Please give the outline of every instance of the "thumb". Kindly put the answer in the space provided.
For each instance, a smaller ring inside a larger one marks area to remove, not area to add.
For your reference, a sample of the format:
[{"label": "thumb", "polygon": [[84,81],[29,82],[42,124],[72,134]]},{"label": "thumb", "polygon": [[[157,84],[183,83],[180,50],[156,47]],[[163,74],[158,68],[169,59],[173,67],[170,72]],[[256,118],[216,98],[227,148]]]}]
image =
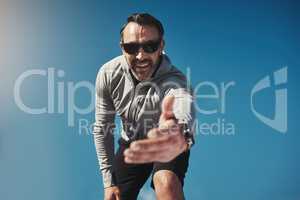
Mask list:
[{"label": "thumb", "polygon": [[173,106],[175,99],[176,98],[172,95],[164,97],[163,101],[162,102],[162,112],[160,118],[160,122],[170,119],[173,119],[175,116],[173,112]]}]

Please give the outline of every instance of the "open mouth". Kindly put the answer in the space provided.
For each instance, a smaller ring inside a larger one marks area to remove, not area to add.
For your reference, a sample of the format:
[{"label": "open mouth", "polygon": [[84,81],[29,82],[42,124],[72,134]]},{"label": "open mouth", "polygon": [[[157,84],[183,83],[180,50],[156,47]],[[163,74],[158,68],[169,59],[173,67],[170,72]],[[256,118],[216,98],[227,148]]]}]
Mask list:
[{"label": "open mouth", "polygon": [[148,62],[146,63],[140,63],[135,65],[137,71],[143,72],[147,71],[151,68],[151,64]]},{"label": "open mouth", "polygon": [[150,66],[150,63],[148,62],[144,62],[146,63],[140,63],[136,64],[136,67],[141,68],[146,68]]}]

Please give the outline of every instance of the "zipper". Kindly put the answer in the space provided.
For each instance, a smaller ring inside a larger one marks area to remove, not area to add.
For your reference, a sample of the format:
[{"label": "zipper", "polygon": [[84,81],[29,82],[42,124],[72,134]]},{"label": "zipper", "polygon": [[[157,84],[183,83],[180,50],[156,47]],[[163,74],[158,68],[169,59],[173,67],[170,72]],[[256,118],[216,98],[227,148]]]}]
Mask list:
[{"label": "zipper", "polygon": [[133,119],[132,122],[134,120],[133,115],[131,118],[130,115],[132,107],[132,105],[134,101],[136,94],[135,95],[136,91],[136,86],[134,86],[134,91],[133,96],[130,102],[130,104],[128,110],[128,116],[127,114],[128,121],[132,121],[128,119]]},{"label": "zipper", "polygon": [[137,100],[135,112],[133,116],[134,122],[136,122],[138,118],[138,111],[140,106],[141,100],[141,98],[140,98]]}]

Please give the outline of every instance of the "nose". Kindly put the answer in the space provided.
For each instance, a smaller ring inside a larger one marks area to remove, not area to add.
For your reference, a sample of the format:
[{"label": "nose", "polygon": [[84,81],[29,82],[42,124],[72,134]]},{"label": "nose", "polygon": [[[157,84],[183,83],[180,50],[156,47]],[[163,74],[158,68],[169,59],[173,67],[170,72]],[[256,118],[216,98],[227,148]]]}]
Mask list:
[{"label": "nose", "polygon": [[139,50],[136,55],[136,59],[141,60],[143,60],[144,56],[145,58],[145,53],[143,49],[143,48],[140,47]]}]

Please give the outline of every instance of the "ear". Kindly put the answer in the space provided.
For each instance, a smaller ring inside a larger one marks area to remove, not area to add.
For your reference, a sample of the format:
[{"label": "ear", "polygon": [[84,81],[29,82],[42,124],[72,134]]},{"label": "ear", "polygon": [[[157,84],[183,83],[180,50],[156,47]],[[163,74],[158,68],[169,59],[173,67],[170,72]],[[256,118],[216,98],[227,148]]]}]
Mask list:
[{"label": "ear", "polygon": [[119,46],[120,44],[120,48],[123,54],[125,54],[125,52],[122,46],[122,41],[120,41]]},{"label": "ear", "polygon": [[163,40],[162,38],[160,45],[160,56],[164,50],[165,44],[164,38]]},{"label": "ear", "polygon": [[165,46],[165,40],[163,38],[161,41],[161,48],[163,49]]}]

